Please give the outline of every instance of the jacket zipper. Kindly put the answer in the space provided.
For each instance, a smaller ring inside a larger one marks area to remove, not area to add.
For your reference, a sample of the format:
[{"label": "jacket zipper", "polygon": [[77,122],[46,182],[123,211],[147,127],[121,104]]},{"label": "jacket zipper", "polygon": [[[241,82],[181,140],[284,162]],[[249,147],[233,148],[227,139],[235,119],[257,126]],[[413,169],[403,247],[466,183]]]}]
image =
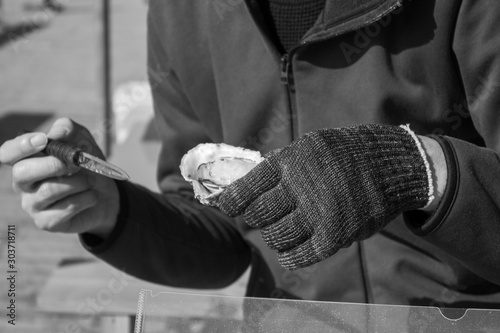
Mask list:
[{"label": "jacket zipper", "polygon": [[284,53],[281,57],[281,83],[287,86],[289,83],[289,69],[290,65],[289,60],[289,55],[288,53]]},{"label": "jacket zipper", "polygon": [[377,21],[382,17],[390,13],[402,5],[402,0],[400,0],[383,12],[371,20],[364,22],[358,26],[352,28],[341,33],[336,33],[328,35],[315,39],[302,41],[288,51],[281,55],[280,64],[280,82],[286,87],[287,91],[290,110],[291,122],[291,128],[292,140],[298,137],[298,132],[296,132],[297,126],[295,122],[296,116],[296,107],[295,94],[293,84],[293,70],[291,67],[291,56],[294,51],[299,48],[299,47],[316,43],[332,38],[337,37],[338,35],[354,31]]},{"label": "jacket zipper", "polygon": [[293,72],[291,68],[290,56],[290,52],[285,52],[281,57],[280,63],[281,69],[280,81],[285,87],[287,93],[288,105],[289,106],[290,124],[291,130],[290,128],[291,137],[292,141],[299,137],[298,127],[296,122],[297,116],[297,111],[295,94],[295,90],[293,84]]},{"label": "jacket zipper", "polygon": [[321,38],[311,39],[304,41],[299,42],[296,46],[292,47],[289,51],[282,54],[281,59],[281,83],[285,85],[289,85],[289,78],[291,74],[290,67],[290,56],[293,51],[302,46],[308,45],[319,42],[350,32],[355,31],[363,27],[371,24],[377,21],[382,17],[390,13],[402,5],[402,0],[400,0],[392,6],[380,14],[376,17],[348,30],[320,37]]}]

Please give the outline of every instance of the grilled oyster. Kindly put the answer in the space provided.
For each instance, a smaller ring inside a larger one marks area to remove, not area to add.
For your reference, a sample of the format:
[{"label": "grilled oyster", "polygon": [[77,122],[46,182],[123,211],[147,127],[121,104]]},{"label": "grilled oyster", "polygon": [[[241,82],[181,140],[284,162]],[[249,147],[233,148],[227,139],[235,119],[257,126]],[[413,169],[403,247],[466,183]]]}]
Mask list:
[{"label": "grilled oyster", "polygon": [[181,173],[185,180],[192,184],[196,198],[204,205],[218,206],[218,196],[222,193],[224,189],[237,179],[242,177],[264,159],[258,151],[254,151],[221,143],[215,144],[209,142],[204,144],[200,144],[187,152],[183,157],[180,165]]}]

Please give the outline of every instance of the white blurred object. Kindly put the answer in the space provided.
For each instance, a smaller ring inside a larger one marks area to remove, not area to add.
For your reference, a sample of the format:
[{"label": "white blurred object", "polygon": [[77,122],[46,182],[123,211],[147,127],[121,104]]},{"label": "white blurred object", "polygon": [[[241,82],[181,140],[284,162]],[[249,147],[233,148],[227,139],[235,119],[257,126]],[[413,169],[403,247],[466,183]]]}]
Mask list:
[{"label": "white blurred object", "polygon": [[147,187],[152,190],[158,190],[156,179],[156,166],[161,144],[158,138],[155,134],[154,121],[153,103],[152,102],[150,85],[146,82],[140,81],[133,81],[120,86],[115,92],[113,100],[113,111],[115,122],[115,130],[116,136],[112,156],[110,156],[110,162],[120,166],[130,175],[132,181]]},{"label": "white blurred object", "polygon": [[116,144],[118,145],[122,144],[126,141],[134,127],[139,124],[143,124],[149,120],[154,116],[150,85],[147,81],[132,81],[118,87],[115,92],[113,98],[113,112],[116,129]]}]

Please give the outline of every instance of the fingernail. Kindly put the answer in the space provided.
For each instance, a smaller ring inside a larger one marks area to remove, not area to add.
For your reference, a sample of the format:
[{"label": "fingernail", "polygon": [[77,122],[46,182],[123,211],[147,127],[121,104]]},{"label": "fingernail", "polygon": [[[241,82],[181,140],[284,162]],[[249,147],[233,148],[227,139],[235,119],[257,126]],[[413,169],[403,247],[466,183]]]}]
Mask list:
[{"label": "fingernail", "polygon": [[38,134],[30,138],[30,142],[33,147],[38,148],[46,145],[47,141],[47,139],[45,135],[41,134]]}]

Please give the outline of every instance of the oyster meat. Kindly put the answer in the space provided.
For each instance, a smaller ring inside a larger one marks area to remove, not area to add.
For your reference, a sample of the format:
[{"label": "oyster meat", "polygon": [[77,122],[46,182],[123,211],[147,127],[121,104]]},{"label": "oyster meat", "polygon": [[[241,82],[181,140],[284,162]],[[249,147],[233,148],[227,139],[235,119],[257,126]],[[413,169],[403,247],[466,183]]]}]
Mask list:
[{"label": "oyster meat", "polygon": [[225,188],[233,182],[247,174],[254,167],[264,159],[258,151],[254,151],[221,143],[216,144],[212,143],[205,143],[198,145],[189,151],[183,156],[180,166],[181,173],[185,180],[192,184],[196,199],[205,205],[218,206],[218,198]]}]

